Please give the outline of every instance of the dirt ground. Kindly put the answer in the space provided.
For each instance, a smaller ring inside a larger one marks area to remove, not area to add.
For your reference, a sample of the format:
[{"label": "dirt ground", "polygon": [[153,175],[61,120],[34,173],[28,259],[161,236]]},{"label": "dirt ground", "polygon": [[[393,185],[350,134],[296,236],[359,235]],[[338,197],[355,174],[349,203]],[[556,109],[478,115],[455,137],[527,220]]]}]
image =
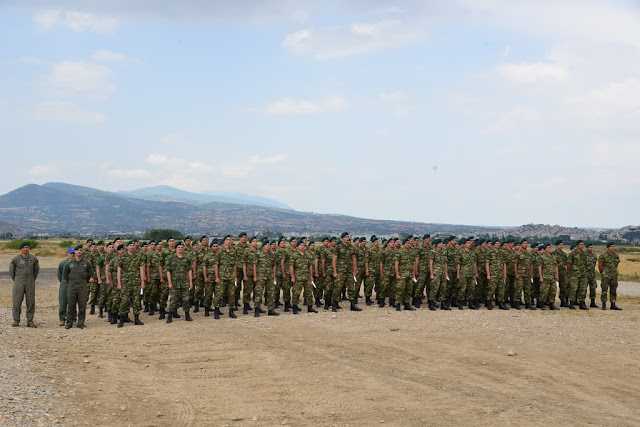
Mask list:
[{"label": "dirt ground", "polygon": [[335,317],[329,312],[256,318],[239,314],[238,319],[204,317],[204,312],[193,314],[194,322],[185,322],[183,317],[169,324],[141,313],[145,326],[126,325],[120,329],[95,316],[87,316],[87,329],[65,329],[57,325],[57,282],[55,274],[58,258],[40,258],[42,269],[36,292],[36,329],[26,328],[24,318],[20,328],[11,328],[11,282],[7,273],[9,255],[0,255],[0,293],[0,375],[3,391],[0,395],[0,425],[165,425],[180,426],[325,425],[329,426],[497,424],[508,425],[640,425],[640,298],[640,283],[623,283],[619,290],[621,311],[497,311],[430,311],[424,307],[414,313],[366,306],[360,314],[342,310]]}]

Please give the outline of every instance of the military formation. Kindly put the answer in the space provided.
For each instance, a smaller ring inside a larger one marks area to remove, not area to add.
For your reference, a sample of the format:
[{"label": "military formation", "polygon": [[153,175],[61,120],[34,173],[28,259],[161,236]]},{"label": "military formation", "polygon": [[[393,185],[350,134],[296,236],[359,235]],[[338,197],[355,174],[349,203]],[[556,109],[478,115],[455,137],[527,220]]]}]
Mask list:
[{"label": "military formation", "polygon": [[[375,236],[351,238],[345,231],[338,237],[323,237],[315,241],[306,237],[270,240],[239,234],[237,243],[230,234],[219,239],[203,236],[195,242],[189,235],[182,242],[170,237],[164,241],[141,242],[132,240],[125,243],[119,238],[109,242],[88,240],[85,244],[68,249],[68,258],[60,263],[58,270],[60,285],[60,325],[70,329],[77,321],[77,327],[84,328],[87,304],[91,315],[96,313],[118,327],[126,324],[143,325],[139,313],[144,312],[170,323],[184,315],[185,321],[192,321],[191,312],[204,311],[204,316],[220,319],[226,307],[228,317],[237,318],[236,311],[242,306],[243,314],[278,316],[280,306],[285,313],[299,314],[304,306],[310,314],[321,308],[335,312],[342,309],[341,304],[348,304],[350,311],[363,311],[358,302],[364,289],[365,305],[384,308],[386,304],[398,311],[420,309],[425,302],[429,310],[472,309],[512,309],[547,310],[596,308],[596,268],[601,274],[601,309],[621,310],[616,304],[618,265],[620,260],[613,243],[606,243],[607,251],[598,257],[593,253],[593,244],[579,241],[566,253],[560,239],[554,245],[508,240],[444,237],[431,240],[431,236],[381,239]],[[21,246],[22,253],[11,261],[10,272],[14,281],[14,327],[19,325],[21,299],[16,303],[19,294],[27,295],[27,325],[33,325],[33,312],[30,308],[29,284],[37,277],[37,259],[31,255]]]}]

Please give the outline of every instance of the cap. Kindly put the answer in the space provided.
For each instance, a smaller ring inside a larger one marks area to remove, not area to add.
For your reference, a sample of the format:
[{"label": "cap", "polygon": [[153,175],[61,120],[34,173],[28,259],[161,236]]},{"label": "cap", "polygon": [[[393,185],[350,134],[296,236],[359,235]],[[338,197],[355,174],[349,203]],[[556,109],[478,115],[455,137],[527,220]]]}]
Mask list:
[{"label": "cap", "polygon": [[75,253],[75,249],[72,247],[70,247],[67,251],[68,254],[72,254]]}]

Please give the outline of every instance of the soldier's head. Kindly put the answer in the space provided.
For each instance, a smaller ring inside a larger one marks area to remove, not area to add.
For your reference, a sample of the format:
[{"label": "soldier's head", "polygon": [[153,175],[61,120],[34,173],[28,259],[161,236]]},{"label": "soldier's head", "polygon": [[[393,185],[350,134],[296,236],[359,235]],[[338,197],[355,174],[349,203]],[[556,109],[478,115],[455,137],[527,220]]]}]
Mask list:
[{"label": "soldier's head", "polygon": [[275,240],[270,242],[270,247],[271,251],[275,252],[275,251],[277,247],[277,242]]},{"label": "soldier's head", "polygon": [[192,244],[192,240],[191,236],[186,236],[183,242],[185,247],[188,248],[190,248]]},{"label": "soldier's head", "polygon": [[497,239],[496,238],[493,244],[494,249],[498,250],[500,248],[501,244],[501,242]]},{"label": "soldier's head", "polygon": [[125,249],[124,245],[120,244],[116,247],[117,252],[118,252],[119,256],[120,255],[124,254],[125,250]]},{"label": "soldier's head", "polygon": [[156,246],[156,242],[153,240],[152,239],[149,243],[149,250],[151,251],[155,251]]},{"label": "soldier's head", "polygon": [[23,256],[23,257],[27,257],[29,254],[30,248],[28,242],[25,241],[21,243],[19,247],[20,251]]},{"label": "soldier's head", "polygon": [[129,254],[133,254],[133,253],[136,249],[136,242],[132,241],[128,241],[126,247],[127,247],[127,251]]},{"label": "soldier's head", "polygon": [[69,260],[75,256],[75,251],[73,247],[70,247],[67,251],[67,256]]},{"label": "soldier's head", "polygon": [[544,250],[547,255],[550,255],[552,250],[551,245],[547,244],[544,246]]},{"label": "soldier's head", "polygon": [[378,247],[379,249],[379,239],[375,236],[374,235],[371,239],[372,246],[377,249]]},{"label": "soldier's head", "polygon": [[297,239],[295,237],[291,237],[289,240],[290,247],[293,249],[295,249],[297,246]]},{"label": "soldier's head", "polygon": [[587,242],[589,243],[585,243],[585,246],[588,253],[591,254],[593,253],[593,243],[591,242]]},{"label": "soldier's head", "polygon": [[366,239],[365,237],[361,237],[359,240],[359,243],[361,248],[365,248],[366,246]]},{"label": "soldier's head", "polygon": [[156,251],[158,252],[162,252],[163,246],[163,242],[159,240],[156,245]]},{"label": "soldier's head", "polygon": [[340,237],[343,244],[347,246],[349,245],[350,241],[349,233],[345,231],[345,232],[342,233]]},{"label": "soldier's head", "polygon": [[201,244],[203,248],[205,248],[209,246],[209,238],[206,236],[202,236],[200,239],[200,244]]},{"label": "soldier's head", "polygon": [[329,238],[330,237],[326,236],[322,238],[322,244],[324,248],[328,248],[329,246]]},{"label": "soldier's head", "polygon": [[114,247],[112,242],[108,242],[107,246],[106,247],[106,252],[109,253],[113,252]]},{"label": "soldier's head", "polygon": [[563,247],[563,241],[561,240],[557,240],[555,243],[556,246],[558,250],[562,251]]},{"label": "soldier's head", "polygon": [[83,247],[82,245],[78,245],[74,247],[74,250],[76,259],[81,259],[83,255]]},{"label": "soldier's head", "polygon": [[176,253],[179,257],[180,256],[183,254],[185,246],[183,241],[178,241],[175,246]]},{"label": "soldier's head", "polygon": [[584,242],[582,240],[578,240],[576,247],[579,252],[582,252],[584,248]]},{"label": "soldier's head", "polygon": [[612,255],[615,249],[615,246],[613,242],[608,242],[606,245],[608,253]]},{"label": "soldier's head", "polygon": [[257,249],[258,241],[257,237],[253,236],[250,241],[250,242],[252,249]]},{"label": "soldier's head", "polygon": [[335,248],[337,244],[337,238],[334,236],[329,239],[329,244],[331,248]]},{"label": "soldier's head", "polygon": [[174,237],[170,236],[167,240],[167,243],[170,249],[173,250],[175,247],[176,241]]},{"label": "soldier's head", "polygon": [[240,243],[244,245],[245,244],[247,243],[247,233],[245,232],[241,232],[238,237],[239,237],[240,241]]},{"label": "soldier's head", "polygon": [[312,240],[308,242],[308,247],[310,251],[314,251],[315,249],[315,241]]},{"label": "soldier's head", "polygon": [[141,246],[140,246],[143,253],[147,253],[146,252],[148,249],[148,243],[146,242],[142,242]]},{"label": "soldier's head", "polygon": [[286,248],[286,243],[284,239],[280,239],[278,243],[278,247],[283,250],[284,249]]},{"label": "soldier's head", "polygon": [[264,239],[261,243],[261,247],[265,252],[270,251],[271,247],[271,246],[270,242],[266,239]]},{"label": "soldier's head", "polygon": [[526,239],[522,239],[520,243],[521,248],[525,250],[527,249],[528,245],[528,241]]},{"label": "soldier's head", "polygon": [[227,249],[230,249],[232,247],[233,243],[233,239],[230,235],[226,235],[223,239],[223,243]]}]

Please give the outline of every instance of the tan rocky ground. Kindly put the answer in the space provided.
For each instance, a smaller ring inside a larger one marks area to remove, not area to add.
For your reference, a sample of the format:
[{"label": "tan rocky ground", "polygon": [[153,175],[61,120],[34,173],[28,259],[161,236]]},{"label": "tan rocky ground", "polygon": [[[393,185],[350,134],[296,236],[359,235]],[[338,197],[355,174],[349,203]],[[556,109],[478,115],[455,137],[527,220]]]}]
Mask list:
[{"label": "tan rocky ground", "polygon": [[[240,314],[237,320],[205,318],[202,312],[193,315],[195,322],[188,323],[182,318],[169,325],[143,313],[144,326],[125,325],[121,330],[94,316],[88,316],[86,330],[57,327],[57,259],[40,258],[43,269],[37,287],[36,329],[11,328],[11,282],[4,266],[0,275],[0,425],[249,425],[416,425],[488,424],[640,425],[640,298],[640,284],[624,283],[619,290],[630,296],[620,297],[621,312],[595,310],[579,311],[436,311],[400,312],[366,306],[362,313],[340,312],[333,318],[331,312],[254,318]],[[1,255],[0,265],[8,265],[9,256]]]}]

